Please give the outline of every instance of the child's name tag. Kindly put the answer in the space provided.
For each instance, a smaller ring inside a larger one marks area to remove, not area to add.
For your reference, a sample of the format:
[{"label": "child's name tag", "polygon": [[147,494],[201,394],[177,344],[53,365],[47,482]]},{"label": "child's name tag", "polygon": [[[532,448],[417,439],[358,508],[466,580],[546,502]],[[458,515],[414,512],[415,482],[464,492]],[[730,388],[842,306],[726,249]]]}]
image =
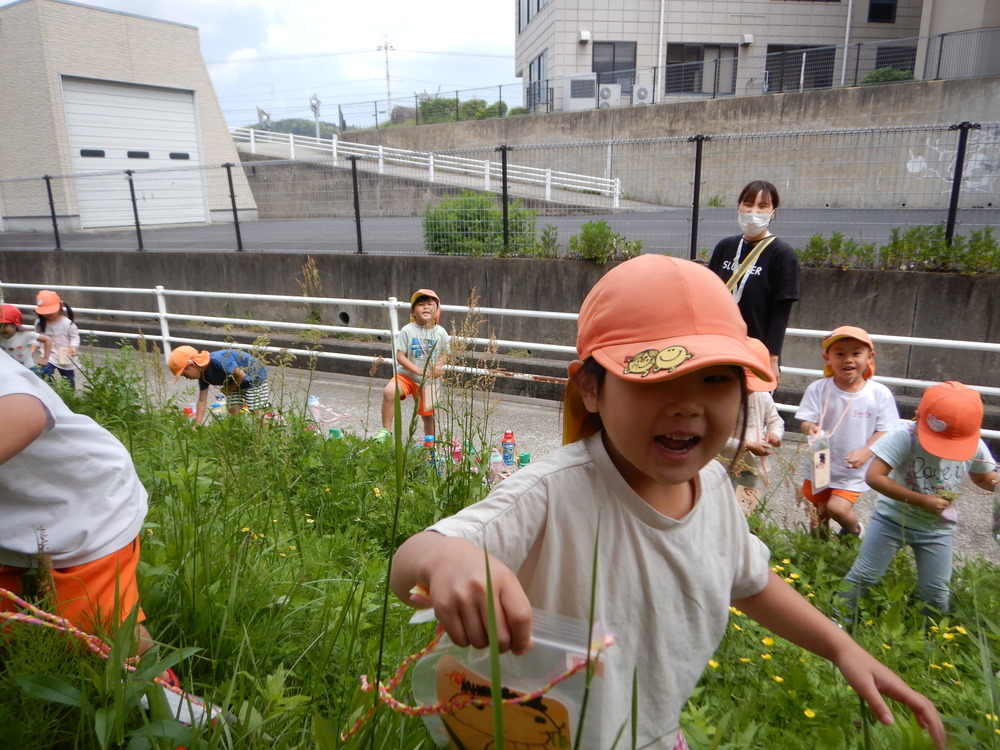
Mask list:
[{"label": "child's name tag", "polygon": [[829,439],[826,437],[818,437],[810,443],[813,474],[812,485],[813,492],[819,491],[828,488],[830,484],[830,452]]}]

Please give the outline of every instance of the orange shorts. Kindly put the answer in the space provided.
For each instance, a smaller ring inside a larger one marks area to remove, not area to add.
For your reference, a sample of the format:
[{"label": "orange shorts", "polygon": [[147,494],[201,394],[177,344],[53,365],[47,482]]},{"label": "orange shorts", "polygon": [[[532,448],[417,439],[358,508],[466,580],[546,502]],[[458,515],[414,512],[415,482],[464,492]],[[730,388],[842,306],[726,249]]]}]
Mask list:
[{"label": "orange shorts", "polygon": [[424,394],[424,390],[408,376],[400,373],[390,380],[390,383],[394,381],[398,383],[399,391],[401,395],[401,400],[405,400],[407,396],[412,396],[419,393],[418,412],[421,416],[432,416],[434,412],[433,404],[429,405],[425,405]]},{"label": "orange shorts", "polygon": [[853,505],[858,500],[862,493],[860,492],[855,492],[844,489],[829,487],[823,490],[813,493],[811,481],[805,479],[801,491],[802,495],[811,502],[817,505],[825,505],[833,495],[843,498]]},{"label": "orange shorts", "polygon": [[[139,559],[140,544],[138,535],[135,540],[119,550],[89,563],[53,570],[52,575],[55,591],[54,613],[66,619],[76,627],[88,633],[107,633],[121,623],[138,604],[136,570]],[[10,566],[0,566],[0,586],[19,596],[23,593],[22,578],[26,569]],[[0,599],[0,611],[17,611],[12,601],[4,597]],[[137,621],[141,622],[146,618],[140,607]]]}]

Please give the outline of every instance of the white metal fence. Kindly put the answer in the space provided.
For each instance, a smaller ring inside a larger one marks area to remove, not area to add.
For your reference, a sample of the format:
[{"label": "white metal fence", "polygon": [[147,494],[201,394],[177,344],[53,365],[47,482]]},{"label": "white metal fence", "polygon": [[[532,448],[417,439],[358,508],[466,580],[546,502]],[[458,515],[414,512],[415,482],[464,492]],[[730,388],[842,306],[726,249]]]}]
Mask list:
[{"label": "white metal fence", "polygon": [[[503,163],[489,159],[476,159],[450,154],[416,151],[359,143],[341,141],[337,136],[322,138],[244,128],[232,128],[231,133],[236,144],[245,143],[250,153],[258,154],[258,147],[279,147],[278,155],[291,159],[321,156],[332,157],[336,166],[342,158],[356,157],[376,164],[378,174],[385,174],[387,165],[412,171],[412,176],[432,182],[437,182],[438,172],[477,179],[483,191],[499,191],[501,182]],[[622,185],[620,178],[611,178],[508,163],[506,167],[508,182],[544,188],[544,199],[553,200],[553,190],[597,193],[610,199],[607,207],[620,208]],[[272,148],[262,151],[271,155],[276,155]]]},{"label": "white metal fence", "polygon": [[[174,345],[238,348],[326,359],[374,363],[381,357],[329,351],[236,343],[219,339],[205,339],[171,334],[170,324],[191,322],[296,331],[318,331],[331,335],[346,333],[356,336],[387,336],[389,341],[383,360],[394,364],[392,344],[399,329],[398,310],[409,310],[409,303],[393,297],[379,300],[251,294],[167,289],[162,286],[148,288],[105,287],[15,283],[2,282],[0,289],[36,290],[42,287],[62,292],[96,292],[112,294],[150,295],[150,310],[131,310],[119,308],[73,308],[79,314],[138,320],[149,320],[158,323],[160,335],[150,335],[127,331],[111,331],[81,328],[81,335],[116,341],[142,339],[160,343],[166,361]],[[385,309],[387,328],[381,329],[228,317],[210,317],[168,312],[168,299],[184,297],[302,303],[323,306],[347,305]],[[962,350],[1000,354],[1000,344],[993,343],[871,334],[875,343]],[[477,348],[495,346],[573,356],[576,350],[574,345],[545,342],[467,338],[462,344]],[[541,320],[575,320],[578,314],[548,311],[479,307],[472,312],[483,315],[526,317]],[[523,380],[538,380],[538,375],[509,371],[488,371],[476,368],[452,365],[449,369],[474,375],[488,374]],[[880,375],[874,378],[890,386],[925,388],[935,383],[929,381]],[[789,328],[786,336],[820,339],[829,333],[824,330]],[[822,377],[822,370],[782,367],[782,373],[813,378]],[[1000,387],[966,384],[986,396],[1000,397]],[[470,312],[469,307],[458,305],[442,305],[442,311],[463,315]],[[983,429],[982,436],[1000,440],[1000,430]],[[798,408],[793,404],[777,404],[780,411],[793,412]],[[18,304],[19,309],[30,314],[33,310],[32,305]],[[553,378],[546,375],[545,380],[551,382]]]}]

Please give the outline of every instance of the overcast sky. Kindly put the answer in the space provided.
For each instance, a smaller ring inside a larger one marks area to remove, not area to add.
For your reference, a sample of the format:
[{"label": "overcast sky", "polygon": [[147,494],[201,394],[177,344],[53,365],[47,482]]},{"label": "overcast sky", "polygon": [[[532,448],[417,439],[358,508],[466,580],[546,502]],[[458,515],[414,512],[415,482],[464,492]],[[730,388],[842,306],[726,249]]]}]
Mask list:
[{"label": "overcast sky", "polygon": [[[258,105],[276,120],[294,117],[313,118],[309,100],[312,94],[319,96],[321,120],[337,123],[337,105],[341,105],[349,125],[374,125],[376,113],[383,121],[388,89],[396,106],[413,106],[414,93],[440,93],[453,97],[458,89],[460,99],[481,98],[492,104],[501,96],[497,87],[503,85],[503,97],[510,107],[521,105],[521,93],[514,69],[515,3],[511,0],[437,0],[431,3],[408,0],[372,0],[348,3],[341,0],[99,0],[85,4],[196,26],[200,31],[201,48],[228,124],[241,127],[256,122]],[[392,50],[381,49],[387,41]]]}]

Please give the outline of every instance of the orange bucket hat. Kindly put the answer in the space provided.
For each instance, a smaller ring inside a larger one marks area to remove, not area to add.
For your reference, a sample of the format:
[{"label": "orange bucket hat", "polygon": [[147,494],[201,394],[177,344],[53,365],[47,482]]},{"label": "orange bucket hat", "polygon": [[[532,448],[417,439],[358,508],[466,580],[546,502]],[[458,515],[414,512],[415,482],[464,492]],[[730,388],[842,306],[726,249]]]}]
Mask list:
[{"label": "orange bucket hat", "polygon": [[[637,382],[657,382],[716,365],[730,364],[747,368],[766,384],[775,381],[770,366],[764,364],[748,343],[747,329],[734,299],[718,276],[705,267],[691,261],[648,253],[624,262],[612,269],[597,282],[582,304],[578,320],[577,352],[581,361],[591,357],[612,376]],[[563,432],[564,444],[592,435],[595,429],[585,425],[587,412],[578,389],[571,380],[564,395]]]},{"label": "orange bucket hat", "polygon": [[983,415],[982,399],[978,392],[956,381],[947,381],[930,387],[924,392],[917,410],[917,434],[919,443],[929,453],[944,460],[967,461],[975,455],[980,438]]},{"label": "orange bucket hat", "polygon": [[[419,289],[411,295],[410,301],[411,305],[411,311],[416,301],[421,297],[429,297],[438,302],[438,310],[435,319],[435,323],[440,322],[441,312],[441,301],[437,294],[433,290],[427,289]],[[411,315],[411,321],[413,318],[411,313]]]},{"label": "orange bucket hat", "polygon": [[210,355],[208,351],[197,351],[194,347],[188,346],[180,346],[172,350],[168,360],[168,365],[170,370],[174,375],[174,383],[178,381],[183,371],[188,365],[192,363],[204,368],[210,361]]},{"label": "orange bucket hat", "polygon": [[42,290],[37,294],[35,312],[41,315],[45,315],[57,312],[62,309],[62,302],[59,296],[56,292],[49,290]]},{"label": "orange bucket hat", "polygon": [[0,324],[10,323],[17,327],[21,327],[23,319],[21,311],[13,305],[5,304],[0,307]]},{"label": "orange bucket hat", "polygon": [[[868,366],[862,375],[863,379],[869,379],[875,374],[875,348],[870,336],[865,330],[854,326],[840,326],[834,330],[822,340],[823,352],[826,353],[831,345],[837,341],[847,338],[856,339],[867,345],[871,351],[872,356]],[[829,364],[824,364],[824,377],[833,377],[833,371]]]},{"label": "orange bucket hat", "polygon": [[[773,379],[769,381],[765,381],[756,376],[753,370],[746,369],[746,380],[748,390],[756,392],[771,392],[775,390],[777,386],[777,382]],[[771,370],[770,357],[770,353],[763,342],[755,338],[749,337],[747,340],[748,347],[757,355],[762,366],[766,367],[769,371]]]}]

